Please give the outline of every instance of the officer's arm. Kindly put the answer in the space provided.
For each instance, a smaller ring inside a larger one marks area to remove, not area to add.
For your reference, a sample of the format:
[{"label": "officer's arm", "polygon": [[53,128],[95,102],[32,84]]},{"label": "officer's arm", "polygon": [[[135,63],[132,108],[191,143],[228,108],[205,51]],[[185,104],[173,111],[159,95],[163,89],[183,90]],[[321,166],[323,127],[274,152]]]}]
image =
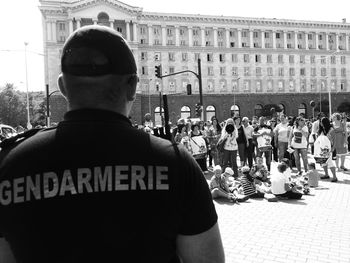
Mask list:
[{"label": "officer's arm", "polygon": [[195,235],[178,235],[176,243],[177,243],[177,252],[183,263],[193,263],[191,262],[200,263],[221,263],[225,262],[225,257],[218,224],[216,223],[213,227],[206,231],[202,233]]}]

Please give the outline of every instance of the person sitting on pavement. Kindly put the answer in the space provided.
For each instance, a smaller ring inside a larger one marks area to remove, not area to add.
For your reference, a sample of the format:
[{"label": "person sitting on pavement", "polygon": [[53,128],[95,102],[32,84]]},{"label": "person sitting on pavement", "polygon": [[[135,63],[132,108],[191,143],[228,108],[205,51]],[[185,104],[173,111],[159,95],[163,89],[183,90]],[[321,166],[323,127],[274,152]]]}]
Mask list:
[{"label": "person sitting on pavement", "polygon": [[292,187],[286,174],[285,173],[287,169],[287,165],[284,163],[279,163],[277,167],[279,172],[275,172],[271,174],[271,192],[277,197],[281,199],[301,199],[302,195],[303,194],[299,192],[294,188]]},{"label": "person sitting on pavement", "polygon": [[263,162],[263,158],[261,157],[256,157],[256,164],[254,164],[250,171],[251,176],[258,179],[263,182],[269,182],[269,176],[270,174]]},{"label": "person sitting on pavement", "polygon": [[304,176],[308,179],[308,183],[310,187],[318,187],[320,178],[320,175],[316,169],[315,163],[309,163],[308,166],[308,171],[306,175]]},{"label": "person sitting on pavement", "polygon": [[[228,180],[225,175],[225,173],[222,173],[222,169],[220,165],[216,165],[213,169],[214,174],[211,179],[209,185],[213,199],[220,198],[225,198],[229,200],[230,201],[236,201],[236,197],[235,196],[231,191],[229,187]],[[227,174],[229,174],[229,171],[227,171]]]}]

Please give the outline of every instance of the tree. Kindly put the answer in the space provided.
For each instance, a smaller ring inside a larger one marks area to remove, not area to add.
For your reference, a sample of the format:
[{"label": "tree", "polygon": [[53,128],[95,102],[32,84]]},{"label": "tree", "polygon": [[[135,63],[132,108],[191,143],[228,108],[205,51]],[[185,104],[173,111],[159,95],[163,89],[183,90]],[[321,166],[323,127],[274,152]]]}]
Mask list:
[{"label": "tree", "polygon": [[343,102],[337,107],[337,111],[340,112],[350,113],[350,102],[346,101],[344,102]]},{"label": "tree", "polygon": [[19,125],[25,126],[26,122],[26,106],[20,93],[16,91],[13,84],[7,83],[4,88],[0,92],[0,122],[15,127]]}]

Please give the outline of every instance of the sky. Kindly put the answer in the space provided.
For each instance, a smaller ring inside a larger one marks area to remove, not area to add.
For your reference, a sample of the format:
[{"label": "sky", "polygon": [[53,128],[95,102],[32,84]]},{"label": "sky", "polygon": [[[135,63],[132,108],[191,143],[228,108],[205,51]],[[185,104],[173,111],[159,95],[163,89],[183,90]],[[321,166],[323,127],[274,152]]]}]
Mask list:
[{"label": "sky", "polygon": [[[44,74],[43,40],[42,21],[41,13],[38,8],[39,4],[39,0],[0,0],[0,87],[2,87],[7,83],[13,83],[19,90],[26,91],[45,91]],[[304,20],[319,21],[341,22],[345,17],[350,24],[350,0],[295,0],[291,1],[281,0],[218,0],[212,1],[194,0],[190,1],[186,0],[125,0],[124,3],[133,6],[141,7],[146,12],[157,12],[190,14],[213,15],[248,17]],[[27,75],[26,73],[24,43],[27,42]],[[26,84],[26,78],[28,81],[28,87]]]}]

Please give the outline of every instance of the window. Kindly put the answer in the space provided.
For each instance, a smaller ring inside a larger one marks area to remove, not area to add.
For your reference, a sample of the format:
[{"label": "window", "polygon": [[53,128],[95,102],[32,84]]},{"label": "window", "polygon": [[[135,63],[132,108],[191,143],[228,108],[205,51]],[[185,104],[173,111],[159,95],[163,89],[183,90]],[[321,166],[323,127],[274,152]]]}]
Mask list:
[{"label": "window", "polygon": [[199,30],[197,29],[193,29],[192,33],[193,31],[193,36],[199,36]]},{"label": "window", "polygon": [[231,109],[231,117],[239,116],[240,115],[240,111],[239,106],[235,105],[232,105],[230,111]]},{"label": "window", "polygon": [[59,27],[59,31],[65,31],[66,29],[65,30],[66,26],[65,23],[60,22],[59,24],[58,22]]},{"label": "window", "polygon": [[142,35],[146,34],[147,30],[146,31],[146,27],[142,27],[144,26],[140,27],[140,34]]},{"label": "window", "polygon": [[199,46],[199,41],[198,40],[194,40],[193,42],[193,46]]},{"label": "window", "polygon": [[248,47],[247,43],[246,42],[242,42],[242,47]]},{"label": "window", "polygon": [[322,35],[319,35],[319,40],[322,40],[323,39]]},{"label": "window", "polygon": [[346,57],[345,56],[341,56],[341,64],[345,64],[346,62]]},{"label": "window", "polygon": [[331,64],[336,64],[336,57],[335,56],[331,56]]},{"label": "window", "polygon": [[264,32],[264,34],[265,38],[269,38],[270,36],[269,37],[269,32]]},{"label": "window", "polygon": [[230,47],[235,47],[235,43],[234,42],[230,42]]},{"label": "window", "polygon": [[155,39],[154,41],[154,45],[160,45],[160,43],[159,39]]},{"label": "window", "polygon": [[303,39],[302,34],[300,32],[298,35],[298,39],[301,40]]},{"label": "window", "polygon": [[142,65],[141,71],[141,75],[147,75],[148,73],[147,67],[143,66]]},{"label": "window", "polygon": [[171,28],[167,28],[167,36],[170,36],[168,37],[173,36],[173,29]]},{"label": "window", "polygon": [[301,44],[299,44],[297,45],[298,49],[302,49],[303,48]]},{"label": "window", "polygon": [[283,63],[283,55],[278,55],[278,63]]},{"label": "window", "polygon": [[290,49],[292,48],[292,44],[288,43],[287,44],[287,48]]},{"label": "window", "polygon": [[311,80],[310,86],[310,90],[313,91],[317,90],[316,89],[316,80]]},{"label": "window", "polygon": [[234,37],[235,36],[235,32],[230,30],[229,33],[230,37]]},{"label": "window", "polygon": [[225,80],[221,80],[219,83],[220,87],[220,91],[223,92],[227,92],[227,88],[226,81]]},{"label": "window", "polygon": [[295,69],[293,68],[289,68],[289,75],[291,76],[295,76]]},{"label": "window", "polygon": [[283,91],[284,89],[284,84],[283,80],[279,80],[278,83],[278,89],[279,91]]},{"label": "window", "polygon": [[271,91],[269,92],[273,91],[273,81],[271,80],[270,79],[267,83],[267,91]]},{"label": "window", "polygon": [[211,46],[211,42],[210,41],[206,41],[205,44],[205,46]]},{"label": "window", "polygon": [[306,105],[303,103],[299,105],[298,110],[298,115],[302,114],[306,115]]},{"label": "window", "polygon": [[141,52],[141,60],[147,60],[147,52]]},{"label": "window", "polygon": [[287,39],[291,39],[292,38],[292,34],[291,33],[287,33]]},{"label": "window", "polygon": [[163,126],[162,120],[162,116],[164,113],[164,108],[156,107],[154,111],[155,125]]},{"label": "window", "polygon": [[306,81],[304,80],[302,80],[300,86],[300,90],[301,92],[305,92],[306,90]]},{"label": "window", "polygon": [[207,84],[207,91],[209,92],[213,92],[214,90],[214,84],[212,80],[209,80]]},{"label": "window", "polygon": [[289,91],[294,91],[295,89],[294,85],[294,81],[292,80],[290,80],[289,83]]},{"label": "window", "polygon": [[175,61],[175,56],[173,52],[169,52],[171,53],[168,53],[169,61]]},{"label": "window", "polygon": [[249,92],[250,90],[250,81],[246,80],[246,82],[245,80],[243,86],[244,90],[244,91]]},{"label": "window", "polygon": [[208,68],[208,76],[213,76],[214,74],[213,68],[214,67],[210,66]]},{"label": "window", "polygon": [[312,34],[308,34],[308,40],[312,40],[313,39],[313,35]]},{"label": "window", "polygon": [[180,46],[186,46],[186,41],[184,40],[180,40]]},{"label": "window", "polygon": [[261,61],[261,56],[262,55],[258,54],[256,55],[255,56],[255,62],[260,63]]},{"label": "window", "polygon": [[276,39],[280,39],[280,33],[278,31],[276,34]]},{"label": "window", "polygon": [[321,64],[326,64],[326,58],[325,57],[321,57]]},{"label": "window", "polygon": [[237,63],[238,62],[238,58],[237,54],[232,54],[232,62]]},{"label": "window", "polygon": [[154,56],[155,60],[156,61],[160,61],[161,59],[161,53],[159,52],[155,52],[155,58]]},{"label": "window", "polygon": [[321,68],[321,76],[326,76],[327,75],[326,70],[326,68]]},{"label": "window", "polygon": [[253,37],[256,38],[260,37],[259,36],[258,32],[253,31],[255,32],[253,32]]},{"label": "window", "polygon": [[233,67],[232,70],[232,76],[237,76],[238,74],[238,68],[237,67]]},{"label": "window", "polygon": [[153,29],[154,35],[160,35],[160,31],[158,27],[157,27]]},{"label": "window", "polygon": [[245,63],[249,63],[249,54],[244,54],[243,57],[243,59]]},{"label": "window", "polygon": [[220,67],[220,75],[226,75],[226,67]]},{"label": "window", "polygon": [[216,110],[214,106],[210,105],[206,107],[206,112],[205,110],[206,114],[206,119],[209,120],[214,116],[216,116]]},{"label": "window", "polygon": [[256,90],[257,92],[261,92],[262,90],[262,85],[260,80],[256,81]]},{"label": "window", "polygon": [[244,30],[242,32],[242,37],[248,37],[248,31]]},{"label": "window", "polygon": [[289,63],[294,63],[294,55],[289,55]]},{"label": "window", "polygon": [[315,59],[316,60],[314,55],[310,56],[310,61],[311,63],[315,63]]},{"label": "window", "polygon": [[219,61],[221,62],[225,62],[225,54],[219,54]]},{"label": "window", "polygon": [[168,41],[167,39],[167,45],[170,46],[175,44],[173,40],[169,39]]},{"label": "window", "polygon": [[184,107],[181,107],[181,118],[186,119],[191,116],[191,112],[190,107],[186,106],[182,106]]},{"label": "window", "polygon": [[205,30],[205,35],[208,36],[210,35],[210,30]]},{"label": "window", "polygon": [[144,38],[140,39],[140,44],[146,44],[146,39],[142,39]]},{"label": "window", "polygon": [[272,55],[267,55],[267,63],[272,63]]},{"label": "window", "polygon": [[341,68],[341,76],[344,77],[346,76],[346,68]]},{"label": "window", "polygon": [[179,30],[180,36],[186,35],[185,34],[185,29],[181,28]]},{"label": "window", "polygon": [[300,68],[300,76],[305,76],[306,75],[305,72],[305,68]]},{"label": "window", "polygon": [[257,104],[256,106],[255,104],[254,111],[254,115],[260,117],[262,114],[263,106],[259,104]]},{"label": "window", "polygon": [[236,80],[232,80],[232,92],[238,92],[239,90],[238,85],[238,81]]},{"label": "window", "polygon": [[218,47],[223,47],[224,45],[225,44],[221,41],[218,42]]},{"label": "window", "polygon": [[345,85],[346,83],[345,82],[341,82],[340,86],[340,90],[343,91],[345,90]]},{"label": "window", "polygon": [[272,67],[268,67],[267,70],[268,77],[269,76],[273,76],[273,68]]},{"label": "window", "polygon": [[250,67],[244,67],[244,76],[250,76]]},{"label": "window", "polygon": [[169,91],[171,92],[175,92],[176,90],[176,82],[174,81],[169,81]]},{"label": "window", "polygon": [[278,71],[278,76],[284,76],[284,69],[283,68],[279,68]]},{"label": "window", "polygon": [[256,70],[256,76],[261,76],[262,74],[262,72],[261,67],[257,67]]},{"label": "window", "polygon": [[187,53],[182,53],[182,61],[187,61],[188,59],[188,57]]},{"label": "window", "polygon": [[213,54],[212,53],[208,53],[207,56],[207,61],[209,62],[213,62]]},{"label": "window", "polygon": [[300,55],[300,63],[305,63],[305,55]]},{"label": "window", "polygon": [[170,67],[169,68],[169,74],[173,74],[175,72],[175,68],[172,66]]}]

